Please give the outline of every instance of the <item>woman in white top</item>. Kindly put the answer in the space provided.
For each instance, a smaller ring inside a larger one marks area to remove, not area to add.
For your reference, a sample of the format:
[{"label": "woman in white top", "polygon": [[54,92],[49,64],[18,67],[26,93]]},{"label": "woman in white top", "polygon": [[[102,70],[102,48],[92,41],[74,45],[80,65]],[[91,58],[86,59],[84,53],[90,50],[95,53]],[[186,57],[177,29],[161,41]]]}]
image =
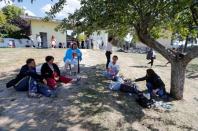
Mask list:
[{"label": "woman in white top", "polygon": [[56,41],[55,36],[52,35],[51,42],[52,48],[56,48]]},{"label": "woman in white top", "polygon": [[108,68],[108,66],[110,62],[112,51],[112,43],[113,39],[114,38],[110,37],[109,36],[108,41],[106,48],[106,53],[105,54],[107,59],[106,68],[107,70]]},{"label": "woman in white top", "polygon": [[37,35],[36,38],[38,46],[39,49],[42,45],[41,44],[41,41],[42,43],[41,36],[39,35]]}]

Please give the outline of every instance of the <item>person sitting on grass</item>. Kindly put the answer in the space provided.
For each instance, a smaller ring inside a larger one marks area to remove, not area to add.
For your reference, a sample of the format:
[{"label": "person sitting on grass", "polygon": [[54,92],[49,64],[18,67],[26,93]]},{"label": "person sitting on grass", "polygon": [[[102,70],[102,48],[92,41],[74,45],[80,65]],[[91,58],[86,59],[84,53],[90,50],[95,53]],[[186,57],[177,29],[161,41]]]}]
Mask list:
[{"label": "person sitting on grass", "polygon": [[82,53],[78,47],[76,43],[73,43],[71,46],[66,52],[63,60],[64,60],[65,65],[65,69],[67,69],[69,65],[70,69],[71,72],[71,65],[74,65],[74,68],[76,73],[79,72],[78,65],[79,65],[79,61],[83,60],[82,59]]},{"label": "person sitting on grass", "polygon": [[103,74],[107,77],[107,78],[112,80],[115,81],[122,81],[120,77],[119,76],[119,72],[120,68],[118,64],[117,65],[118,57],[119,56],[114,55],[112,58],[112,60],[108,65],[107,71]]},{"label": "person sitting on grass", "polygon": [[73,82],[78,80],[80,79],[74,79],[68,78],[64,76],[61,76],[59,68],[54,62],[54,57],[52,56],[48,56],[45,58],[46,62],[46,63],[43,64],[41,68],[41,73],[42,77],[43,77],[47,80],[47,84],[50,88],[55,90],[57,86],[57,82],[62,82],[66,84],[70,82]]},{"label": "person sitting on grass", "polygon": [[46,79],[36,73],[36,68],[35,60],[31,58],[30,58],[26,60],[26,64],[23,66],[21,68],[20,72],[15,79],[12,80],[6,84],[7,88],[11,87],[13,86],[16,90],[17,91],[28,91],[29,89],[29,93],[28,93],[30,97],[40,97],[40,93],[41,94],[47,97],[53,96],[54,94],[49,88],[47,85],[47,83]]},{"label": "person sitting on grass", "polygon": [[164,83],[159,76],[155,73],[153,69],[147,69],[146,74],[147,75],[143,77],[135,80],[135,82],[143,81],[146,80],[146,86],[148,90],[148,94],[146,94],[146,97],[150,99],[151,98],[154,96],[158,96],[162,98],[165,98],[167,94],[166,95],[165,85]]}]

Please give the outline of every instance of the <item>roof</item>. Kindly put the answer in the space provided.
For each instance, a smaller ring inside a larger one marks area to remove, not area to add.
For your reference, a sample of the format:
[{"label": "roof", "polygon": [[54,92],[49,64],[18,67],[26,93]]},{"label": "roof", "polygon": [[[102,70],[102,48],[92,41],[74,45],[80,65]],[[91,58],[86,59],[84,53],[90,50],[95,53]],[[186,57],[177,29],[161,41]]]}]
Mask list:
[{"label": "roof", "polygon": [[[45,19],[43,17],[39,17],[33,16],[22,15],[21,18],[28,20],[32,20],[43,21]],[[49,20],[49,22],[61,23],[62,21],[58,19],[53,19]]]}]

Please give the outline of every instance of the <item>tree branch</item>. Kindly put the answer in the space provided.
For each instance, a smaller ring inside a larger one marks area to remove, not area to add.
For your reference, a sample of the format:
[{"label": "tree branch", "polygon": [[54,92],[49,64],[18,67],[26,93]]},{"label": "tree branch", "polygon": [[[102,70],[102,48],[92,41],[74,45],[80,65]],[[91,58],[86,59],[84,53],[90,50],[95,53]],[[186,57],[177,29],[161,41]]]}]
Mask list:
[{"label": "tree branch", "polygon": [[196,8],[198,6],[198,2],[193,4],[190,6],[190,9],[194,23],[198,26],[198,14]]},{"label": "tree branch", "polygon": [[150,36],[147,31],[141,31],[141,29],[137,26],[135,26],[136,31],[139,38],[141,42],[142,42],[149,47],[152,48],[157,51],[164,57],[168,60],[171,61],[172,61],[172,59],[174,56],[167,50],[165,46],[164,46],[160,43],[152,38]]},{"label": "tree branch", "polygon": [[198,46],[195,46],[187,49],[187,54],[185,56],[186,61],[189,62],[193,59],[197,57],[198,57]]}]

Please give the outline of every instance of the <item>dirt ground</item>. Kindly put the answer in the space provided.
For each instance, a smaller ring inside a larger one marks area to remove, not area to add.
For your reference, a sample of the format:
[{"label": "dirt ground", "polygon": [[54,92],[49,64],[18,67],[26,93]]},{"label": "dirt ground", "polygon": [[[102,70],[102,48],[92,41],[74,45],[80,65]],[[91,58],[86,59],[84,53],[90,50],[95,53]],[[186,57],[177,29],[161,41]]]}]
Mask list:
[{"label": "dirt ground", "polygon": [[[101,74],[104,69],[105,63],[105,56],[103,51],[93,50],[83,50],[83,60],[81,64],[81,74],[82,80],[77,84],[73,84],[61,85],[58,90],[58,98],[48,98],[44,97],[37,99],[28,98],[26,92],[17,92],[12,88],[7,89],[4,84],[15,77],[21,66],[27,58],[34,57],[38,65],[42,63],[46,55],[53,55],[56,61],[60,66],[64,66],[62,61],[65,50],[61,49],[0,49],[0,127],[0,131],[68,131],[94,131],[102,131],[106,130],[115,131],[145,131],[149,130],[156,131],[187,131],[191,130],[198,131],[198,79],[198,59],[191,62],[188,67],[186,73],[186,80],[184,96],[184,100],[178,101],[172,101],[173,107],[172,111],[166,111],[150,109],[144,109],[137,104],[134,97],[120,92],[113,92],[108,89],[109,81],[104,78]],[[146,62],[145,55],[128,53],[121,53],[115,52],[114,54],[118,55],[121,68],[121,74],[127,78],[134,79],[145,75],[145,70],[148,68]],[[166,60],[159,55],[158,55],[153,68],[161,77],[165,83],[168,92],[170,89],[170,65],[165,67]],[[141,89],[145,89],[145,82],[137,83]]]}]

